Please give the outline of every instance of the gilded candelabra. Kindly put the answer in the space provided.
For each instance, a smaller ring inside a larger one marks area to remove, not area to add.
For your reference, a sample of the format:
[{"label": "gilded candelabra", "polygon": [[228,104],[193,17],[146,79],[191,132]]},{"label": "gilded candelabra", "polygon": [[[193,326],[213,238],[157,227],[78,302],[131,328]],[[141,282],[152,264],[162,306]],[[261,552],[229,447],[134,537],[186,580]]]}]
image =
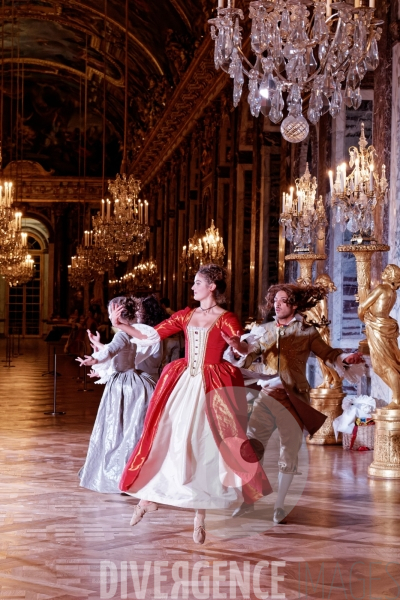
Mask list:
[{"label": "gilded candelabra", "polygon": [[383,164],[380,178],[376,172],[374,159],[376,154],[374,147],[368,143],[365,137],[364,125],[362,122],[359,144],[359,149],[353,146],[349,150],[350,157],[349,164],[351,170],[348,176],[345,162],[337,167],[335,184],[333,181],[333,174],[329,172],[334,223],[340,224],[340,228],[344,232],[347,228],[353,235],[351,243],[357,244],[374,243],[375,219],[375,209],[377,204],[386,200],[388,188],[388,183],[386,177],[386,168]]},{"label": "gilded candelabra", "polygon": [[311,177],[307,162],[304,175],[295,180],[296,190],[296,200],[293,195],[294,188],[290,187],[290,193],[283,193],[282,204],[282,212],[280,218],[280,222],[283,227],[283,233],[287,239],[295,245],[295,252],[310,252],[310,247],[318,239],[324,239],[327,222],[325,210],[323,203],[322,196],[316,201],[317,182],[315,176]]},{"label": "gilded candelabra", "polygon": [[241,97],[245,74],[249,81],[249,93],[248,98],[251,114],[256,117],[261,113],[275,123],[281,122],[284,116],[285,98],[282,93],[287,91],[286,106],[289,114],[281,124],[282,135],[288,142],[300,142],[306,138],[309,132],[309,124],[302,114],[302,102],[305,95],[310,94],[307,116],[311,123],[316,124],[322,115],[328,112],[335,118],[340,112],[343,100],[347,106],[358,108],[362,100],[360,86],[366,71],[377,69],[379,58],[377,43],[381,35],[380,22],[374,18],[375,0],[356,0],[354,4],[324,0],[301,2],[297,0],[275,1],[257,0],[249,2],[249,16],[251,21],[250,46],[256,61],[249,61],[242,50],[242,31],[238,21],[245,19],[242,10],[235,7],[235,0],[218,0],[217,17],[210,20],[211,36],[215,43],[214,60],[216,69],[222,68],[233,80],[233,102],[236,107]]}]

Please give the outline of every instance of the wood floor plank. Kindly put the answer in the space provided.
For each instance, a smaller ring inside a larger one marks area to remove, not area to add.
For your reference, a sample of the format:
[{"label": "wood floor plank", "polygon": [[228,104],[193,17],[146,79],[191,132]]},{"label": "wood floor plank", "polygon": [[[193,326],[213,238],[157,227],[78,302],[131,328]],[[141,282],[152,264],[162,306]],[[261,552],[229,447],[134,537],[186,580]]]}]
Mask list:
[{"label": "wood floor plank", "polygon": [[[207,539],[204,546],[196,546],[192,540],[193,511],[163,508],[148,516],[135,529],[128,526],[135,500],[125,495],[102,495],[80,488],[77,473],[83,462],[103,387],[88,383],[92,392],[77,392],[83,385],[76,378],[79,370],[71,357],[63,356],[58,360],[57,404],[67,414],[56,418],[42,414],[53,407],[53,378],[41,375],[47,368],[47,348],[41,340],[26,340],[22,343],[23,355],[13,360],[14,369],[1,368],[0,377],[0,598],[48,599],[99,598],[108,596],[111,570],[116,574],[115,598],[135,598],[148,568],[150,573],[144,598],[157,598],[157,571],[167,579],[159,584],[167,598],[186,598],[177,582],[186,568],[189,578],[188,599],[197,598],[204,583],[200,577],[210,577],[208,598],[234,597],[230,570],[237,566],[243,575],[244,561],[250,562],[250,599],[261,597],[254,584],[254,572],[264,561],[280,563],[278,589],[287,599],[304,598],[381,598],[400,597],[400,482],[368,480],[367,468],[372,459],[372,453],[347,452],[338,447],[310,447],[308,476],[304,490],[284,525],[274,526],[256,517],[235,525],[235,535],[229,527],[224,538],[221,523],[233,524],[228,515],[207,515]],[[273,582],[271,568],[264,567],[260,575],[260,587],[271,594]],[[194,570],[201,560],[203,565],[198,577]],[[236,598],[244,597],[240,587],[236,586]],[[267,501],[264,515],[272,514]],[[131,567],[138,577],[135,588]],[[4,352],[4,342],[0,342],[0,357]],[[124,568],[127,572],[126,586],[123,581]]]}]

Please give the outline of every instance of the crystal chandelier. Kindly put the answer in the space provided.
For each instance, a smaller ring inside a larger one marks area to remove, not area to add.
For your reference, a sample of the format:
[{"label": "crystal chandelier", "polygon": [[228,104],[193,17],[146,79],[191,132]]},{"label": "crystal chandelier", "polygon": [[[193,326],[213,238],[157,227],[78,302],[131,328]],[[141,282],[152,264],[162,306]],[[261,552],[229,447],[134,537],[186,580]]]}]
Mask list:
[{"label": "crystal chandelier", "polygon": [[282,204],[282,212],[280,218],[280,222],[284,229],[284,235],[288,241],[292,242],[296,247],[294,252],[310,252],[310,246],[318,239],[323,239],[327,222],[322,196],[315,203],[317,187],[316,177],[311,177],[307,163],[305,171],[303,176],[295,181],[296,189],[296,200],[293,196],[294,188],[290,187],[290,193],[283,193]]},{"label": "crystal chandelier", "polygon": [[206,230],[205,234],[202,239],[195,232],[193,237],[188,240],[188,247],[184,245],[180,262],[182,271],[184,276],[186,275],[190,278],[194,277],[201,265],[211,263],[223,265],[225,253],[225,249],[223,243],[223,238],[219,236],[219,230],[216,228],[212,219],[210,228]]},{"label": "crystal chandelier", "polygon": [[114,205],[112,211],[111,200],[102,200],[101,211],[93,219],[93,227],[96,245],[107,249],[110,256],[115,256],[118,261],[126,262],[130,255],[137,254],[143,251],[149,238],[148,213],[148,202],[139,200],[140,182],[131,175],[128,179],[124,173],[121,177],[118,173],[114,182],[109,182],[109,190],[113,197]]},{"label": "crystal chandelier", "polygon": [[151,290],[157,287],[159,283],[159,279],[157,265],[155,261],[151,257],[148,261],[142,260],[138,265],[134,267],[133,272],[134,279],[136,288],[141,289],[147,289]]},{"label": "crystal chandelier", "polygon": [[22,213],[16,212],[12,213],[13,219],[9,221],[6,229],[1,229],[0,250],[0,268],[12,267],[12,266],[17,265],[27,257],[27,234],[22,232],[21,233],[22,219]]},{"label": "crystal chandelier", "polygon": [[93,231],[85,231],[82,244],[77,247],[77,254],[71,258],[71,265],[68,266],[68,276],[71,287],[76,288],[81,288],[84,284],[102,276],[109,268],[111,258],[106,248],[96,244],[96,238]]},{"label": "crystal chandelier", "polygon": [[2,265],[0,268],[0,273],[8,283],[10,287],[14,286],[21,285],[28,283],[32,278],[34,274],[34,261],[28,253],[25,258],[18,263],[13,265],[9,265],[5,267]]},{"label": "crystal chandelier", "polygon": [[387,200],[388,183],[386,177],[386,168],[383,164],[381,177],[375,172],[374,159],[376,152],[372,145],[368,146],[364,131],[364,123],[362,123],[359,144],[359,149],[353,146],[349,150],[350,157],[349,164],[351,171],[347,176],[346,162],[337,167],[336,179],[334,184],[332,170],[329,174],[334,223],[339,224],[342,232],[347,229],[354,234],[351,243],[361,244],[375,241],[374,236],[375,224],[374,213],[376,205],[380,202]]},{"label": "crystal chandelier", "polygon": [[[216,69],[222,68],[234,80],[233,101],[235,108],[241,99],[245,73],[249,81],[249,93],[248,98],[251,114],[256,117],[261,113],[276,124],[281,122],[281,133],[286,140],[293,143],[303,141],[309,133],[309,124],[302,114],[302,105],[304,94],[310,95],[307,116],[311,123],[316,124],[322,115],[328,112],[335,118],[341,110],[344,84],[344,100],[347,106],[358,108],[362,102],[360,84],[367,70],[375,70],[379,61],[377,42],[381,36],[380,22],[374,19],[375,0],[369,0],[369,7],[366,0],[355,0],[354,5],[330,0],[257,0],[249,3],[249,16],[251,20],[250,47],[256,57],[253,65],[242,52],[242,35],[238,20],[244,18],[242,10],[235,8],[235,0],[219,0],[216,18],[209,20],[211,27],[211,36],[215,43],[214,57]],[[285,104],[283,92],[287,92],[286,105],[288,116],[283,120]]]}]

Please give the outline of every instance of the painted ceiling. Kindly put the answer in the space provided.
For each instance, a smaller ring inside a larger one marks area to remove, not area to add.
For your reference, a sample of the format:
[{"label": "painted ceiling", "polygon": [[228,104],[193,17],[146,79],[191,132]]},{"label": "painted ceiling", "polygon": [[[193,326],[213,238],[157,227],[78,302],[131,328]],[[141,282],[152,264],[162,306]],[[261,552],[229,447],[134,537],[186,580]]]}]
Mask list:
[{"label": "painted ceiling", "polygon": [[[124,127],[125,58],[125,0],[56,0],[52,1],[30,0],[2,0],[0,10],[2,14],[0,31],[1,61],[0,85],[2,89],[2,144],[3,166],[15,159],[34,160],[58,175],[102,176],[103,139],[106,147],[105,175],[113,176],[120,166]],[[129,109],[128,128],[128,158],[137,152],[143,139],[160,116],[206,31],[214,2],[207,0],[129,0],[128,21],[128,65],[129,69],[128,86]],[[107,126],[103,137],[104,120]]]}]

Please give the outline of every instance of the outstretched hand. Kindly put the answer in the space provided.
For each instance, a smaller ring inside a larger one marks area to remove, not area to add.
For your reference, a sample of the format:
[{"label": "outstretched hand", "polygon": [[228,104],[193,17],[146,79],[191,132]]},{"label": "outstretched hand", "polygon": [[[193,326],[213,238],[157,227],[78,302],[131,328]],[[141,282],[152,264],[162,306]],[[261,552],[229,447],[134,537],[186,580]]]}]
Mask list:
[{"label": "outstretched hand", "polygon": [[355,352],[355,353],[348,355],[343,362],[350,365],[353,364],[357,364],[364,363],[365,361],[362,354],[358,352]]},{"label": "outstretched hand", "polygon": [[94,334],[89,330],[87,330],[87,333],[91,347],[96,351],[101,350],[104,346],[105,345],[100,342],[100,334],[97,330],[96,334]]},{"label": "outstretched hand", "polygon": [[78,357],[77,356],[76,361],[80,363],[81,366],[92,366],[98,363],[97,359],[94,358],[90,356],[85,355],[84,358]]},{"label": "outstretched hand", "polygon": [[240,354],[247,354],[248,349],[248,345],[245,343],[240,341],[240,331],[237,331],[237,335],[231,336],[228,335],[223,332],[220,333],[225,341],[232,349]]},{"label": "outstretched hand", "polygon": [[100,378],[101,376],[100,374],[95,371],[96,370],[91,369],[89,373],[88,374],[90,378]]}]

